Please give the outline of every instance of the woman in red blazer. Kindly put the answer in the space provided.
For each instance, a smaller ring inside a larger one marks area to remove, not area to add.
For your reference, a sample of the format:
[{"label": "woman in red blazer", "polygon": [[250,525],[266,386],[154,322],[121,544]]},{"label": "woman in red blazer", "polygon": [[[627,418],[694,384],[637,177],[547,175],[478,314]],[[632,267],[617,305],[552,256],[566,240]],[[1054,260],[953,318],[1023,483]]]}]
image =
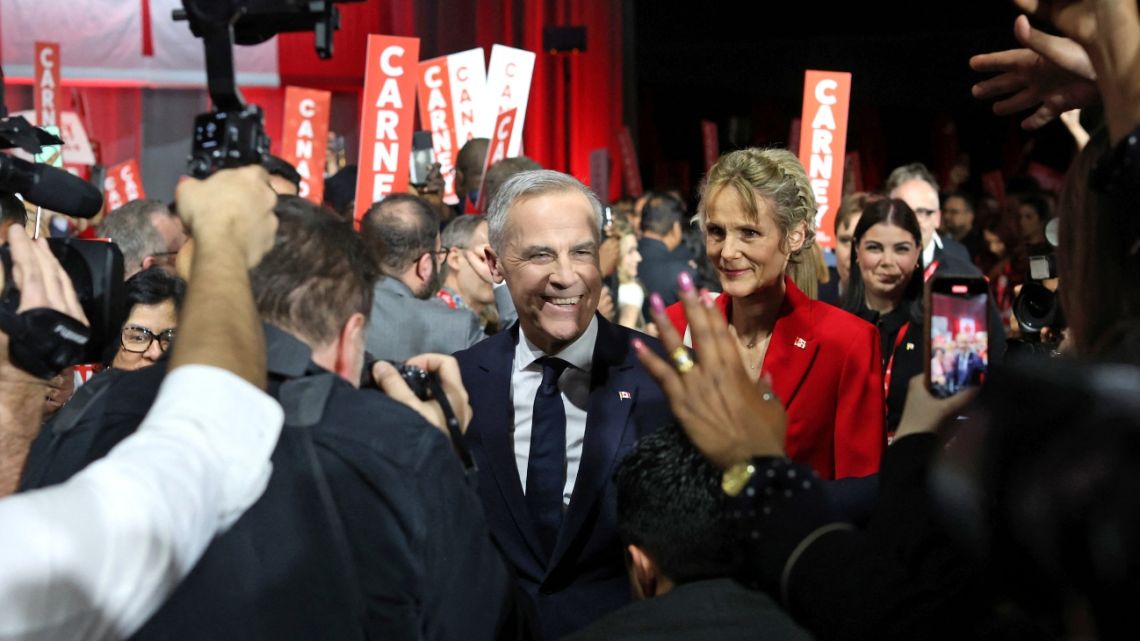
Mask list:
[{"label": "woman in red blazer", "polygon": [[[848,313],[805,296],[795,284],[797,278],[808,277],[813,268],[806,253],[814,241],[815,199],[803,168],[794,155],[782,149],[745,149],[722,156],[710,171],[702,188],[699,212],[709,260],[717,270],[723,293],[715,302],[727,318],[746,367],[755,379],[767,375],[788,416],[786,451],[793,460],[813,466],[822,479],[864,476],[877,473],[885,442],[880,349],[877,331],[872,325]],[[665,310],[678,332],[686,334],[687,324],[679,303]],[[660,298],[651,298],[651,305],[660,309]]]}]

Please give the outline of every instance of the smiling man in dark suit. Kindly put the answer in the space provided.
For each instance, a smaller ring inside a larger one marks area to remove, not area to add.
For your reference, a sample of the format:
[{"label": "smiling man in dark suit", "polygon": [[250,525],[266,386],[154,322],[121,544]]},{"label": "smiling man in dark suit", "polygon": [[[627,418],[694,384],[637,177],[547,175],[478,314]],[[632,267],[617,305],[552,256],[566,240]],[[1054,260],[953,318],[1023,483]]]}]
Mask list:
[{"label": "smiling man in dark suit", "polygon": [[616,503],[611,474],[638,437],[673,421],[661,392],[637,362],[629,342],[635,334],[660,351],[656,341],[605,321],[596,311],[602,286],[599,259],[601,206],[596,197],[572,176],[538,169],[518,174],[503,184],[490,205],[488,260],[497,282],[505,280],[520,319],[514,327],[456,354],[475,414],[466,434],[480,471],[479,490],[489,524],[525,590],[534,598],[545,639],[551,641],[581,628],[629,601],[630,596],[616,524]]}]

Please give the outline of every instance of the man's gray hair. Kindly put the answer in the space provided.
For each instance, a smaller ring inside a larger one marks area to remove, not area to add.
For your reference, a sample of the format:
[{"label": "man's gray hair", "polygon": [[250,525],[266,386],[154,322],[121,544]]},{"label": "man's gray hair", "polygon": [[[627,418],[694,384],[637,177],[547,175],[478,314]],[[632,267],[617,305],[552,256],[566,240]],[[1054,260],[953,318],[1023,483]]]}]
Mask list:
[{"label": "man's gray hair", "polygon": [[496,254],[502,255],[505,246],[508,222],[507,217],[508,211],[516,202],[537,196],[552,193],[576,191],[585,196],[590,203],[594,219],[593,231],[597,240],[601,237],[602,206],[596,195],[588,188],[574,177],[557,171],[541,169],[521,172],[508,179],[499,189],[490,203],[487,214],[489,242]]},{"label": "man's gray hair", "polygon": [[124,264],[128,273],[141,269],[143,260],[147,257],[167,252],[168,248],[165,240],[151,221],[151,215],[155,213],[166,216],[173,215],[165,203],[161,201],[148,199],[138,199],[127,203],[108,213],[98,229],[99,235],[115,243],[123,254]]},{"label": "man's gray hair", "polygon": [[469,248],[470,241],[477,227],[484,222],[485,217],[481,215],[462,215],[455,218],[444,228],[441,234],[441,243],[444,248]]},{"label": "man's gray hair", "polygon": [[913,180],[919,180],[927,183],[937,194],[940,190],[937,181],[931,172],[924,164],[917,162],[895,168],[888,176],[885,187],[885,191],[888,196],[903,183]]}]

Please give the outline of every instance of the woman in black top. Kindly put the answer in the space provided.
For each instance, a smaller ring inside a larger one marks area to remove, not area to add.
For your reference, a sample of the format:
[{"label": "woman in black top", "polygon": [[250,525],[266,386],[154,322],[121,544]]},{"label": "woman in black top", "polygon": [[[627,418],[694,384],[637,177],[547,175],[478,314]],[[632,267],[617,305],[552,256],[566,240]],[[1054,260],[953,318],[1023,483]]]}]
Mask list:
[{"label": "woman in black top", "polygon": [[915,214],[903,200],[886,199],[868,204],[853,234],[850,270],[850,282],[845,294],[844,309],[876,325],[880,331],[884,386],[886,401],[886,426],[888,438],[893,434],[899,423],[906,397],[909,379],[923,371],[923,315],[921,306],[924,277],[921,256],[921,231]]}]

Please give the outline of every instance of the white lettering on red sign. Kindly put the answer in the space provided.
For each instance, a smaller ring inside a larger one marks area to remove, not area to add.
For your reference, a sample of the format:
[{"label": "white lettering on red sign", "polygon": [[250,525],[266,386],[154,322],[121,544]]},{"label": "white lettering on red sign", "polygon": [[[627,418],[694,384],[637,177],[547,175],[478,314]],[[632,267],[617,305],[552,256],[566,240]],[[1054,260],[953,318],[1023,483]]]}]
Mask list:
[{"label": "white lettering on red sign", "polygon": [[42,114],[39,126],[58,125],[58,120],[55,108],[55,84],[53,70],[55,65],[54,56],[54,48],[46,47],[40,51],[40,60],[43,70],[40,80],[41,104]]},{"label": "white lettering on red sign", "polygon": [[310,98],[304,98],[298,104],[298,110],[303,118],[298,126],[297,137],[295,146],[296,168],[302,179],[299,185],[298,196],[307,199],[311,192],[311,187],[309,183],[313,175],[313,171],[310,165],[313,158],[313,146],[315,133],[313,129],[311,118],[315,116],[317,111],[316,102]]},{"label": "white lettering on red sign", "polygon": [[817,83],[814,94],[820,105],[811,122],[812,131],[810,160],[808,164],[808,177],[817,202],[816,228],[830,207],[828,192],[831,183],[834,152],[832,145],[837,126],[831,106],[838,102],[833,92],[838,88],[838,83],[831,79],[824,79]]},{"label": "white lettering on red sign", "polygon": [[396,130],[399,123],[400,114],[394,109],[403,109],[403,101],[396,78],[402,76],[404,72],[403,66],[394,64],[394,60],[402,58],[405,52],[403,47],[394,45],[386,48],[380,55],[380,68],[388,77],[382,87],[375,105],[378,110],[375,137],[373,144],[374,152],[372,162],[373,177],[372,194],[373,202],[381,200],[392,190],[400,152],[400,146]]}]

